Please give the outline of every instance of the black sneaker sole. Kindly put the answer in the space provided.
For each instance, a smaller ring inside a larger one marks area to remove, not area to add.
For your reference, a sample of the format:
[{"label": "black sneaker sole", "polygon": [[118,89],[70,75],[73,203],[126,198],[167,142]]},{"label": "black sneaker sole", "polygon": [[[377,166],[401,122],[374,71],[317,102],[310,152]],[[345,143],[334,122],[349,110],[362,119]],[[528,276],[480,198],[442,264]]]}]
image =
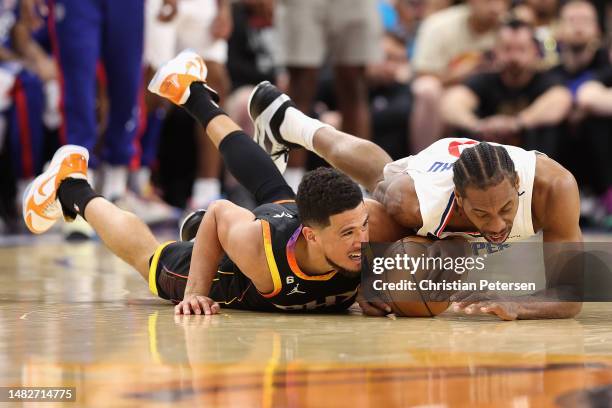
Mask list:
[{"label": "black sneaker sole", "polygon": [[200,209],[193,212],[188,215],[181,224],[179,232],[180,240],[184,242],[188,242],[196,238],[197,232],[206,212],[204,209]]}]

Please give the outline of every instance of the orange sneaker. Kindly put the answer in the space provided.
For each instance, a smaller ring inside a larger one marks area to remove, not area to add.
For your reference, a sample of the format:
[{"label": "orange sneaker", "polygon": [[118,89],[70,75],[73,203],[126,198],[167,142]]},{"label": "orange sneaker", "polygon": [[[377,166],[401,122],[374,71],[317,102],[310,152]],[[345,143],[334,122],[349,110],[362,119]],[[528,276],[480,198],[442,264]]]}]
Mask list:
[{"label": "orange sneaker", "polygon": [[[85,148],[74,145],[65,145],[55,153],[48,169],[33,180],[24,192],[23,203],[23,216],[28,229],[35,234],[40,234],[50,229],[63,214],[61,206],[57,197],[57,190],[61,182],[67,178],[77,178],[86,179],[89,154]],[[73,221],[71,218],[65,221]]]},{"label": "orange sneaker", "polygon": [[203,82],[205,87],[211,95],[213,100],[218,103],[219,99],[217,92],[205,84],[207,75],[207,68],[202,58],[198,54],[191,50],[187,49],[178,54],[177,56],[160,67],[149,84],[147,89],[153,93],[168,99],[177,105],[181,105],[185,103],[189,97],[190,93],[190,85],[194,82]]}]

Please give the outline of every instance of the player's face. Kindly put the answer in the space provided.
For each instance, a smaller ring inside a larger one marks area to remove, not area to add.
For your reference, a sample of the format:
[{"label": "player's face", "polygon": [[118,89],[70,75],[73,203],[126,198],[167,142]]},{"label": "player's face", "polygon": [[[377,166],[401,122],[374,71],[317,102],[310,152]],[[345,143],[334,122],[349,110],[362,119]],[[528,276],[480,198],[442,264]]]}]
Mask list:
[{"label": "player's face", "polygon": [[458,197],[458,203],[470,221],[472,222],[487,241],[498,244],[506,241],[512,228],[514,219],[518,209],[518,188],[506,178],[499,184],[483,190],[471,187],[467,187],[464,197]]},{"label": "player's face", "polygon": [[356,274],[360,273],[361,267],[361,244],[369,241],[368,218],[367,208],[363,202],[358,207],[330,217],[330,225],[318,231],[322,249],[328,262],[338,271],[351,274]]}]

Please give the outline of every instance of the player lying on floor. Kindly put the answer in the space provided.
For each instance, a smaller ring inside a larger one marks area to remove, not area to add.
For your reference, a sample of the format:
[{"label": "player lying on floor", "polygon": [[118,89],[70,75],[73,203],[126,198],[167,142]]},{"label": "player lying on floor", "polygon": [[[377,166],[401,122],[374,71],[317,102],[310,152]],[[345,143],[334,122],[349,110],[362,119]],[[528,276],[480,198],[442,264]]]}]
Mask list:
[{"label": "player lying on floor", "polygon": [[[262,311],[341,311],[355,302],[360,281],[361,244],[368,241],[368,218],[385,212],[380,204],[372,201],[366,205],[357,184],[334,169],[320,169],[306,175],[296,196],[266,153],[216,105],[217,94],[205,85],[206,67],[200,57],[191,52],[183,52],[159,70],[148,89],[183,107],[200,122],[221,153],[230,171],[255,196],[259,206],[252,212],[223,200],[213,203],[206,212],[193,242],[173,242],[160,245],[146,225],[134,215],[120,209],[94,191],[87,182],[88,151],[72,144],[61,148],[55,153],[49,169],[35,179],[24,194],[23,217],[32,233],[44,233],[62,216],[69,221],[80,215],[92,226],[107,247],[141,274],[154,294],[177,303],[176,314],[213,314],[219,312],[220,306]],[[377,239],[383,241],[388,238],[380,234]]]},{"label": "player lying on floor", "polygon": [[[573,273],[566,268],[574,254],[582,250],[582,235],[579,225],[580,203],[577,184],[571,173],[546,155],[516,147],[459,138],[441,139],[416,155],[393,162],[389,155],[374,143],[341,132],[300,112],[289,98],[268,82],[257,85],[248,106],[256,128],[256,140],[271,156],[280,169],[285,168],[287,154],[290,149],[301,146],[315,153],[368,189],[394,219],[397,226],[385,226],[384,231],[405,230],[389,240],[396,240],[414,230],[418,235],[436,239],[459,236],[471,241],[487,241],[495,244],[524,240],[542,230],[543,234],[547,289],[531,296],[520,298],[506,298],[470,293],[458,293],[450,300],[455,300],[454,309],[468,314],[488,312],[506,320],[540,318],[566,318],[575,316],[581,309],[582,270],[578,268]],[[372,231],[379,227],[371,222]]]}]

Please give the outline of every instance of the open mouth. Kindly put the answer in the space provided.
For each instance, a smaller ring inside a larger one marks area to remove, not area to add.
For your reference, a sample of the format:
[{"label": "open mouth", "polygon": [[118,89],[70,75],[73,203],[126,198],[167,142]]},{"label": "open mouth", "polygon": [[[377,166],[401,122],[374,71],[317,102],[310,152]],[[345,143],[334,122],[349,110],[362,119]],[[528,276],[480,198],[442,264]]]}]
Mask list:
[{"label": "open mouth", "polygon": [[353,262],[360,263],[361,261],[361,252],[352,252],[354,253],[349,253],[349,260],[350,258]]},{"label": "open mouth", "polygon": [[486,237],[489,242],[498,244],[502,243],[506,240],[509,233],[505,232],[501,234],[487,234]]}]

